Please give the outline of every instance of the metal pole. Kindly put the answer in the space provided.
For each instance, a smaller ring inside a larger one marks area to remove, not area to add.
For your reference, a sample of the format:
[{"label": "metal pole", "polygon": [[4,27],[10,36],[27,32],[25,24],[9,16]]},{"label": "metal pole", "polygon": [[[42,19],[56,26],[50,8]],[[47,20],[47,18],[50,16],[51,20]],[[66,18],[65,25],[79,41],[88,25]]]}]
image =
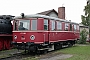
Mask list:
[{"label": "metal pole", "polygon": [[[89,36],[90,34],[90,11],[89,13]],[[90,9],[90,0],[88,0],[88,3]]]}]

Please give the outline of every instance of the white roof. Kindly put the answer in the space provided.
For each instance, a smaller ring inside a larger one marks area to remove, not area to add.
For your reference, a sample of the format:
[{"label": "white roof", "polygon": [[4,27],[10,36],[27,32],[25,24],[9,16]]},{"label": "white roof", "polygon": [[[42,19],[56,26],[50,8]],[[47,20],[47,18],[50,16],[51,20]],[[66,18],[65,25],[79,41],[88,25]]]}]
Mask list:
[{"label": "white roof", "polygon": [[79,23],[80,28],[81,27],[85,27],[89,28],[89,26],[86,26],[81,23]]},{"label": "white roof", "polygon": [[[25,15],[25,18],[42,18],[54,20],[59,20],[63,22],[67,22],[77,24],[79,23],[77,23],[66,20],[54,17],[44,15],[38,14],[33,14],[31,15]],[[14,19],[19,19],[23,17],[21,16],[18,16],[14,17]]]}]

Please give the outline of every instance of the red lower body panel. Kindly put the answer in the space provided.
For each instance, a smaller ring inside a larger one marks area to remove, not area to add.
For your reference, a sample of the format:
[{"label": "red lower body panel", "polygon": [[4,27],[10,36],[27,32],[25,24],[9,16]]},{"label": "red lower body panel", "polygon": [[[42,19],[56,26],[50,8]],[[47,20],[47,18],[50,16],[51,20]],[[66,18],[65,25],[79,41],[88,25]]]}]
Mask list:
[{"label": "red lower body panel", "polygon": [[[25,31],[26,32],[22,31],[24,32],[21,31],[19,32],[14,32],[13,35],[14,37],[16,34],[17,38],[18,39],[13,39],[14,42],[20,43],[24,42],[24,43],[28,42],[32,42],[38,44],[44,43],[47,42],[57,42],[64,41],[75,40],[79,37],[79,33],[76,34],[76,32],[70,31],[42,31],[36,32],[38,31],[34,31],[30,32],[32,31],[27,32]],[[32,40],[31,37],[33,36],[34,36]],[[23,36],[23,37],[22,38],[22,36]]]},{"label": "red lower body panel", "polygon": [[0,36],[0,50],[4,50],[9,49],[11,48],[11,44],[10,44],[12,40],[12,36]]}]

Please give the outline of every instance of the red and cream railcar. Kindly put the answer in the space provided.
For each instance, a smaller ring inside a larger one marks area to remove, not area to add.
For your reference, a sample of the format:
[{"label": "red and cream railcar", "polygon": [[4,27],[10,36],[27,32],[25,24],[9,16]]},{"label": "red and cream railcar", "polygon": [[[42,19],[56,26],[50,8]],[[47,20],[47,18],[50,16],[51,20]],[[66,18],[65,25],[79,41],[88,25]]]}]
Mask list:
[{"label": "red and cream railcar", "polygon": [[61,48],[63,45],[67,45],[70,46],[76,43],[75,42],[78,38],[79,40],[79,24],[69,21],[60,19],[58,18],[51,17],[43,15],[39,15],[37,14],[35,15],[25,15],[24,17],[20,16],[19,17],[15,17],[15,19],[13,23],[14,23],[13,28],[13,44],[19,49],[23,49],[31,51],[46,50],[50,51],[53,50]]}]

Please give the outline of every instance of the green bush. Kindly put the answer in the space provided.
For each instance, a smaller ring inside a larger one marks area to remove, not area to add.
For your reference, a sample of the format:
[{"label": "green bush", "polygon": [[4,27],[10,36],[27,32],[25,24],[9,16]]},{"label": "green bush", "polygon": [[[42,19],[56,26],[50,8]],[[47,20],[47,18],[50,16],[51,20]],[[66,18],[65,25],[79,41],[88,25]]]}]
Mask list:
[{"label": "green bush", "polygon": [[86,41],[88,33],[86,30],[87,29],[83,29],[80,33],[80,39],[78,43],[81,44],[86,44]]}]

